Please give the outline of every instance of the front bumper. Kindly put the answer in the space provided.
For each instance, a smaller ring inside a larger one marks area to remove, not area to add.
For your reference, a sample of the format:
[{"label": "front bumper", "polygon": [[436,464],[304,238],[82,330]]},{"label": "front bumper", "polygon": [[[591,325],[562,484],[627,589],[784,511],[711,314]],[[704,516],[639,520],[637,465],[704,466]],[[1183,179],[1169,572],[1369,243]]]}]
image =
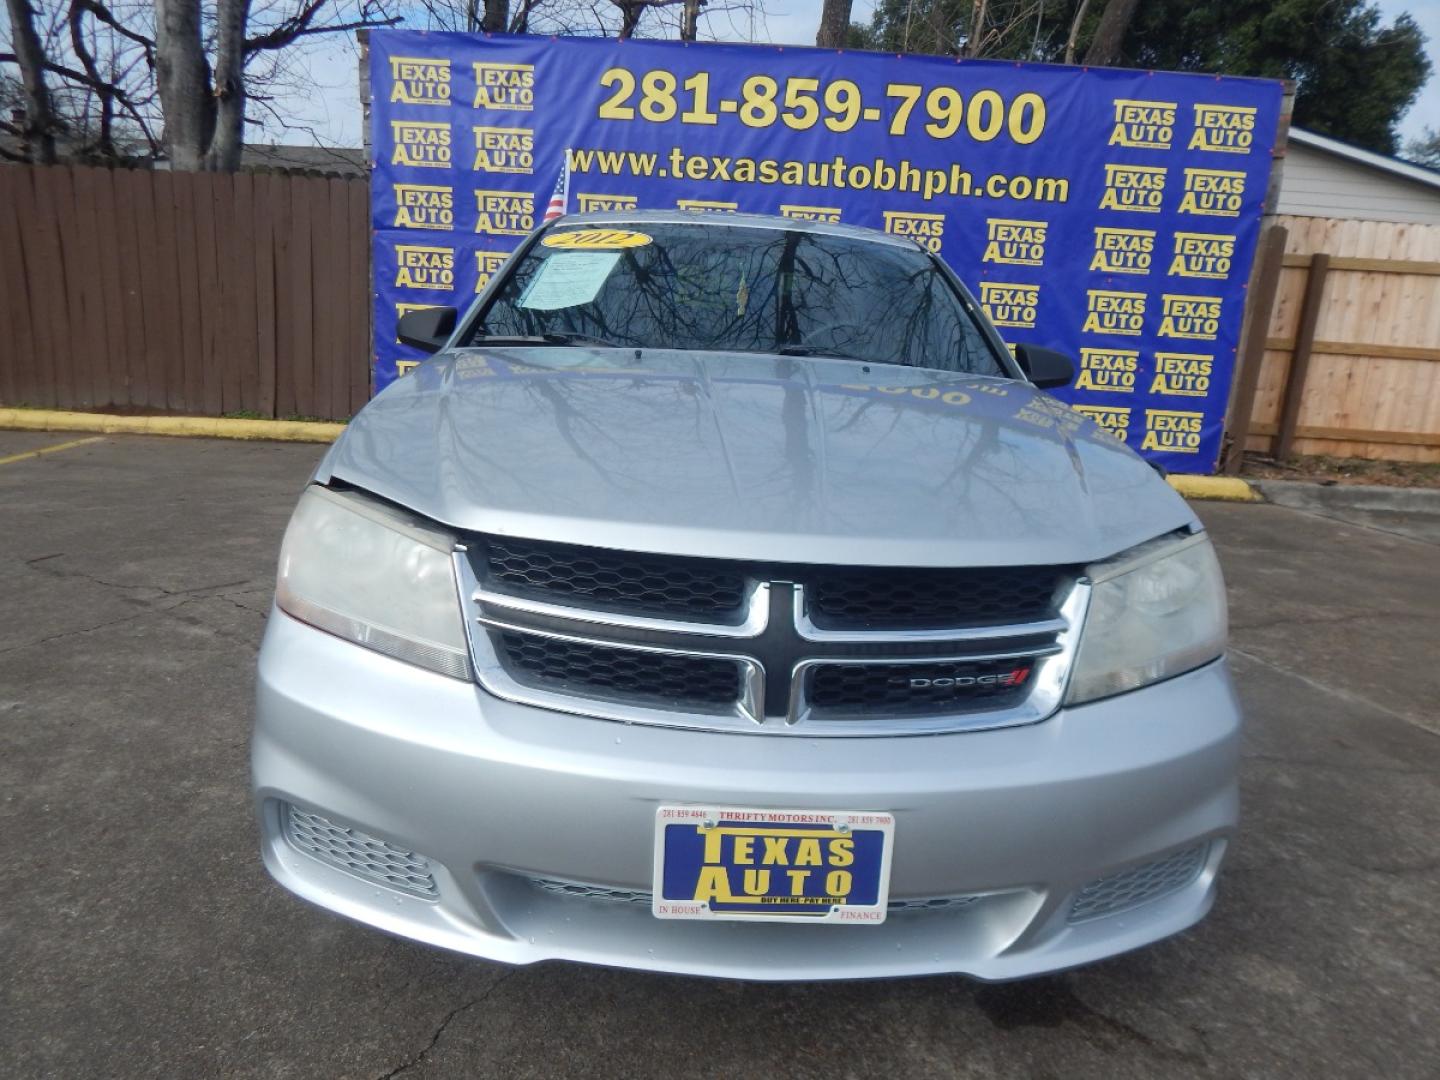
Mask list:
[{"label": "front bumper", "polygon": [[[339,640],[272,610],[260,657],[252,779],[266,865],[279,883],[321,906],[400,935],[507,963],[557,958],[653,970],[753,979],[826,979],[960,972],[988,980],[1023,977],[1088,963],[1174,934],[1201,919],[1213,901],[1215,877],[1237,819],[1238,708],[1224,660],[1144,690],[1062,712],[1040,724],[1002,730],[904,738],[809,739],[640,727],[549,712],[492,698],[477,686],[432,674]],[[893,911],[883,925],[804,925],[658,921],[645,905],[615,899],[651,889],[655,808],[659,803],[889,811],[896,816],[891,899],[967,898],[965,902]],[[380,886],[303,853],[289,840],[282,821],[287,803],[428,858],[438,894],[433,900]],[[1088,882],[1201,844],[1204,861],[1189,882],[1138,907],[1087,921],[1072,921],[1073,898]],[[584,883],[593,890],[554,888],[554,882]]]}]

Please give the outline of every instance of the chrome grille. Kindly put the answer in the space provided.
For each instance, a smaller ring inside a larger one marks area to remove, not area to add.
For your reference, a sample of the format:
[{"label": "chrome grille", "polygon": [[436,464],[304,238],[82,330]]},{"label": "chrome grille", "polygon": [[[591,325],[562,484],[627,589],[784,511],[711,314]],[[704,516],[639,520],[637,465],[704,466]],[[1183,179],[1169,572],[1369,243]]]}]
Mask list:
[{"label": "chrome grille", "polygon": [[1209,844],[1201,843],[1166,856],[1091,882],[1077,893],[1068,916],[1068,922],[1077,923],[1129,910],[1184,888],[1198,876],[1206,861]]},{"label": "chrome grille", "polygon": [[[613,552],[478,536],[456,552],[456,569],[464,590],[475,670],[480,684],[499,697],[562,712],[653,725],[827,736],[916,734],[1007,726],[1039,721],[1057,709],[1090,590],[1071,567],[1029,567],[974,570],[857,568],[751,564]],[[898,597],[891,612],[880,602],[888,588]]]},{"label": "chrome grille", "polygon": [[282,808],[283,830],[289,843],[300,852],[379,885],[428,898],[438,898],[438,890],[428,862],[423,856],[396,847],[353,828],[341,825],[287,803]]},{"label": "chrome grille", "polygon": [[534,679],[560,689],[588,693],[612,692],[630,697],[650,697],[665,703],[722,706],[736,701],[740,692],[740,675],[737,663],[700,656],[662,655],[517,632],[499,633],[504,662]]}]

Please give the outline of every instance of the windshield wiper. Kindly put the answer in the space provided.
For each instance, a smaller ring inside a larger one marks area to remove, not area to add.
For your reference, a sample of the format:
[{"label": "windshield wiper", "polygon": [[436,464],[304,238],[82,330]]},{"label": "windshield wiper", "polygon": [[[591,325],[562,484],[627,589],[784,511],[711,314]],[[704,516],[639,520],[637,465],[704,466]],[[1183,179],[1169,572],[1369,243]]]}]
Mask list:
[{"label": "windshield wiper", "polygon": [[535,335],[490,334],[477,334],[471,338],[469,345],[533,346],[538,345],[590,345],[615,348],[621,347],[611,342],[589,335],[577,333],[544,333]]},{"label": "windshield wiper", "polygon": [[778,355],[795,356],[813,356],[857,362],[868,363],[872,362],[834,350],[812,345],[798,344],[780,345],[775,351]]},{"label": "windshield wiper", "polygon": [[540,335],[548,344],[587,344],[599,347],[614,348],[620,348],[621,346],[599,337],[581,333],[562,332],[558,333],[548,333]]}]

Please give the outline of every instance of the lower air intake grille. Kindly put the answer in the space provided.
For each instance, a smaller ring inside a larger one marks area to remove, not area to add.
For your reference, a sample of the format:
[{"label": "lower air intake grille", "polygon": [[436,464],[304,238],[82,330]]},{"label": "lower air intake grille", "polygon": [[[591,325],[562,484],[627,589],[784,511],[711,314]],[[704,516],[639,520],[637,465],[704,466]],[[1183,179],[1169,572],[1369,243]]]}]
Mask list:
[{"label": "lower air intake grille", "polygon": [[498,635],[502,658],[513,678],[562,691],[629,696],[678,705],[726,706],[735,704],[740,694],[740,673],[735,661],[616,648],[532,634],[502,632]]},{"label": "lower air intake grille", "polygon": [[1184,888],[1194,880],[1204,865],[1209,845],[1202,843],[1158,859],[1091,882],[1077,893],[1068,917],[1068,922],[1077,923],[1126,911]]},{"label": "lower air intake grille", "polygon": [[339,825],[319,815],[304,811],[287,802],[282,811],[285,835],[291,845],[304,854],[382,886],[431,899],[438,897],[438,890],[428,862],[424,857],[398,848],[354,829]]},{"label": "lower air intake grille", "polygon": [[833,664],[816,667],[808,695],[811,706],[822,709],[869,711],[883,711],[891,715],[942,710],[961,711],[971,708],[996,709],[1025,696],[1031,668],[1029,660],[1003,660],[921,664]]},{"label": "lower air intake grille", "polygon": [[921,899],[910,899],[890,900],[887,905],[890,913],[950,911],[968,907],[984,899],[984,895],[959,895],[955,896],[934,897]]},{"label": "lower air intake grille", "polygon": [[[528,877],[523,880],[532,887],[553,895],[575,899],[643,905],[649,907],[652,903],[652,892],[585,884],[557,879]],[[951,911],[969,906],[983,899],[984,895],[960,895],[917,899],[890,900],[887,907],[891,913],[904,913],[924,911]]]},{"label": "lower air intake grille", "polygon": [[527,883],[533,887],[554,895],[578,899],[638,904],[650,907],[652,902],[652,894],[647,891],[621,889],[595,885],[589,885],[556,879],[540,878],[526,878]]}]

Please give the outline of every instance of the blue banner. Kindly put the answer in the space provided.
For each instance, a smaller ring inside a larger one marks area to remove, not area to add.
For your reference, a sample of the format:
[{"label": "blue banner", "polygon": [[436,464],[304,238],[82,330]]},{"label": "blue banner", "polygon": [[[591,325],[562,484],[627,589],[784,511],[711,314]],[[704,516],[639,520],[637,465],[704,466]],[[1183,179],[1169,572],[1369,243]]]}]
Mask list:
[{"label": "blue banner", "polygon": [[1152,460],[1175,472],[1210,473],[1216,464],[1279,115],[1282,85],[1266,80],[782,47],[376,31],[370,37],[374,169],[375,383],[379,390],[422,358],[395,340],[395,320],[412,306],[467,306],[553,201],[574,211],[643,208],[752,212],[845,222],[908,237],[945,258],[981,301],[1007,341],[1059,348],[1077,361],[1077,381],[1057,395]]}]

